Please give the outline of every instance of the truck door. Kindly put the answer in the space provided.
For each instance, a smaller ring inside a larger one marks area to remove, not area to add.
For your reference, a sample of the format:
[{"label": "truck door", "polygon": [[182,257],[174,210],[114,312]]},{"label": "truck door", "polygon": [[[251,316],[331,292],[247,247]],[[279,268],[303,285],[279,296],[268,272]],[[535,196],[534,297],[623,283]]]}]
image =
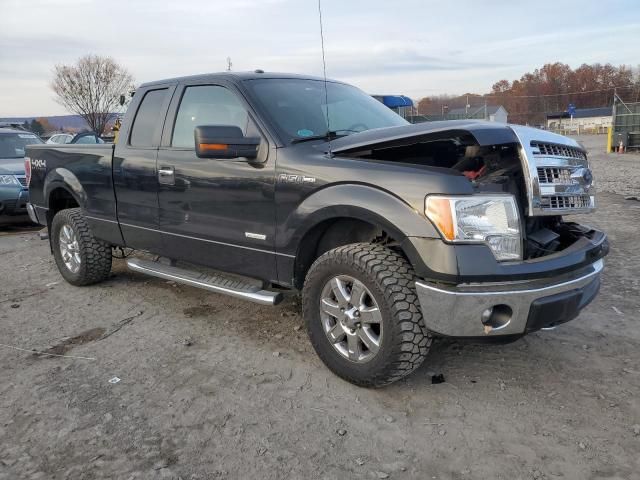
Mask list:
[{"label": "truck door", "polygon": [[[166,256],[208,266],[225,271],[271,280],[277,279],[274,246],[275,222],[274,188],[275,176],[275,147],[271,151],[267,136],[261,131],[246,101],[231,85],[210,84],[186,84],[179,88],[170,107],[157,162],[160,183],[158,196],[160,229],[163,233],[163,248]],[[230,125],[239,127],[246,136],[261,137],[258,159],[249,161],[245,158],[223,159],[197,157],[195,151],[194,128],[203,125]]]},{"label": "truck door", "polygon": [[117,205],[118,218],[125,243],[129,247],[157,252],[162,248],[161,235],[159,231],[157,157],[166,112],[175,86],[159,86],[143,90],[138,90],[125,120],[128,129],[122,132],[115,149],[113,163],[113,174]]}]

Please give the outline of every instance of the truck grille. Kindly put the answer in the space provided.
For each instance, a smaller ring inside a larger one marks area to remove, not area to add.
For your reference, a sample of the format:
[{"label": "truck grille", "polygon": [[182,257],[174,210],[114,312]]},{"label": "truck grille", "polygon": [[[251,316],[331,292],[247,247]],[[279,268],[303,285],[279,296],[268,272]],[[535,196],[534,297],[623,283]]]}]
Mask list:
[{"label": "truck grille", "polygon": [[585,152],[576,147],[554,143],[534,140],[529,142],[532,166],[537,178],[532,178],[532,215],[555,215],[575,213],[585,213],[595,208],[592,186],[593,177],[589,169],[587,158]]},{"label": "truck grille", "polygon": [[549,184],[571,185],[573,182],[571,177],[572,169],[568,168],[548,167],[538,167],[537,170],[540,183]]},{"label": "truck grille", "polygon": [[588,195],[569,195],[565,196],[557,195],[549,196],[542,197],[541,206],[551,210],[564,210],[575,209],[579,210],[592,208],[592,198]]},{"label": "truck grille", "polygon": [[586,160],[586,156],[584,152],[579,149],[573,147],[549,143],[535,142],[531,142],[531,145],[534,155],[548,156],[572,158]]},{"label": "truck grille", "polygon": [[533,217],[537,216],[588,213],[595,209],[595,202],[593,178],[585,151],[572,140],[552,133],[522,126],[510,125],[521,145],[521,160],[524,172],[527,195],[527,204],[526,215]]}]

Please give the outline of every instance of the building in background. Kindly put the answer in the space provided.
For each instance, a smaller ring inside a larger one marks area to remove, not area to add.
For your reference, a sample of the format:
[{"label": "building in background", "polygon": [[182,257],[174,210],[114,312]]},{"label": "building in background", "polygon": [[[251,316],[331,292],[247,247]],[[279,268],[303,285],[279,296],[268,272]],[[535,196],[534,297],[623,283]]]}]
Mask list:
[{"label": "building in background", "polygon": [[495,106],[485,105],[480,106],[472,106],[465,108],[454,108],[448,111],[446,115],[446,120],[471,119],[477,119],[502,123],[507,123],[508,119],[508,111],[501,105]]},{"label": "building in background", "polygon": [[548,129],[562,134],[599,133],[603,134],[607,133],[607,129],[612,126],[612,107],[601,107],[597,108],[590,108],[576,109],[572,117],[568,111],[552,113],[546,115],[546,125]]},{"label": "building in background", "polygon": [[400,115],[402,118],[408,119],[415,114],[415,110],[413,102],[410,98],[403,95],[371,95],[377,100]]}]

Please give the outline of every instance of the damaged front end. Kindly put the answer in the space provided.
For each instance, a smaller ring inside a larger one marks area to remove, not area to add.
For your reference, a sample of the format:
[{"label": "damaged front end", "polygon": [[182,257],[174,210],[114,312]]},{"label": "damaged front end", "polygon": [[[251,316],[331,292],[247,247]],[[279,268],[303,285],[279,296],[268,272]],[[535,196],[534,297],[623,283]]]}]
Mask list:
[{"label": "damaged front end", "polygon": [[586,234],[583,228],[563,220],[562,215],[590,213],[595,209],[593,178],[584,149],[572,139],[533,128],[474,121],[449,121],[428,123],[370,131],[336,140],[332,146],[333,153],[342,156],[426,166],[439,170],[445,169],[466,177],[478,195],[513,194],[518,207],[521,224],[518,234],[521,239],[520,260],[534,259],[557,253],[572,245],[579,237]]},{"label": "damaged front end", "polygon": [[[428,329],[437,334],[460,337],[488,337],[516,338],[531,331],[552,328],[575,317],[597,295],[603,263],[602,258],[609,252],[605,233],[564,219],[566,215],[590,213],[595,209],[593,178],[584,149],[572,139],[528,127],[494,124],[488,122],[458,121],[406,126],[368,132],[337,140],[331,148],[335,154],[370,160],[420,165],[436,171],[464,176],[472,187],[472,194],[451,195],[434,192],[425,196],[425,214],[441,234],[442,241],[414,238],[407,240],[403,247],[410,257],[418,275],[424,279],[415,283]],[[515,215],[509,210],[514,203]]]}]

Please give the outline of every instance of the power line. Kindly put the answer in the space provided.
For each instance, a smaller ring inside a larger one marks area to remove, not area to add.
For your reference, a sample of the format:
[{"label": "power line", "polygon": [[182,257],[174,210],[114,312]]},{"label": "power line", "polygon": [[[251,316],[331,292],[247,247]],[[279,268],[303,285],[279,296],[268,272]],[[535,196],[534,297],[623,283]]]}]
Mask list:
[{"label": "power line", "polygon": [[511,95],[507,93],[503,95],[477,95],[486,98],[502,98],[506,97],[511,98],[529,98],[548,97],[552,97],[572,95],[576,95],[600,92],[608,92],[617,89],[640,88],[640,85],[631,84],[626,86],[614,86],[606,88],[583,91],[566,92],[554,94],[521,95]]},{"label": "power line", "polygon": [[[549,94],[521,95],[512,95],[508,93],[500,94],[485,94],[469,93],[470,96],[485,98],[528,98],[551,97],[555,97],[571,95],[577,95],[601,92],[610,92],[616,89],[629,89],[638,88],[640,91],[640,84],[631,84],[624,86],[613,86],[605,88],[583,91],[578,91]],[[417,89],[413,90],[402,90],[406,92],[414,91],[415,92],[429,90],[436,90],[434,89],[422,89],[420,90]],[[461,95],[453,95],[449,98],[460,98],[467,94]],[[436,98],[438,95],[430,97],[428,95],[421,98]],[[444,96],[448,94],[440,94]]]}]

